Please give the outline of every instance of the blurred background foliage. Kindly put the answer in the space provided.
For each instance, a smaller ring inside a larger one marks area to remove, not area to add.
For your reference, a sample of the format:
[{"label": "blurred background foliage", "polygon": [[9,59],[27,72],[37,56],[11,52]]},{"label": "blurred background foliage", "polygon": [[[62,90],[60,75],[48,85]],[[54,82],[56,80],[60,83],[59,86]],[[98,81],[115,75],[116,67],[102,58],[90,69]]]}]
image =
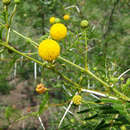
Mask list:
[{"label": "blurred background foliage", "polygon": [[[49,20],[50,17],[54,16],[61,19],[61,22],[65,24],[68,29],[68,33],[67,38],[59,43],[62,49],[61,55],[65,58],[83,67],[85,66],[84,59],[87,49],[88,51],[88,68],[94,73],[110,84],[112,83],[115,84],[120,91],[130,97],[130,84],[129,80],[130,76],[130,72],[124,75],[121,81],[117,81],[117,77],[126,70],[129,69],[130,61],[130,22],[129,12],[130,4],[128,0],[82,0],[21,0],[20,4],[17,7],[16,15],[13,20],[12,28],[16,30],[20,33],[26,36],[31,38],[38,43],[42,40],[48,37],[50,25]],[[2,47],[0,47],[4,51],[0,52],[0,94],[9,94],[9,92],[14,87],[10,87],[10,83],[13,79],[17,78],[21,81],[29,80],[32,87],[33,88],[32,92],[36,97],[34,89],[39,82],[43,82],[47,87],[56,89],[56,91],[50,91],[50,98],[51,102],[61,103],[71,99],[66,92],[71,92],[73,96],[75,92],[72,87],[72,84],[67,83],[61,79],[62,78],[49,70],[41,67],[37,64],[37,78],[34,82],[34,62],[31,62],[24,58]],[[105,129],[105,127],[111,127],[111,124],[109,123],[115,115],[118,115],[117,122],[113,128],[118,129],[118,126],[122,126],[124,123],[129,124],[130,120],[126,113],[119,112],[125,107],[128,108],[130,104],[125,104],[119,103],[119,106],[117,108],[117,102],[112,104],[112,103],[104,99],[104,104],[106,101],[107,105],[101,105],[85,104],[83,108],[89,108],[86,111],[77,113],[83,118],[82,120],[88,123],[87,126],[83,121],[81,125],[80,121],[73,119],[73,117],[69,115],[65,121],[63,129],[86,129],[86,128],[90,130],[94,128],[98,130],[102,128]],[[93,89],[102,91],[104,90],[102,86],[99,82],[95,81],[90,77],[81,72],[69,65],[65,65],[58,59],[55,64],[57,70],[67,76],[74,81],[75,81],[85,88]],[[32,47],[29,40],[25,40],[21,38],[14,33],[11,33],[9,42],[14,47],[22,52],[28,53],[33,52],[37,53],[37,49]],[[79,26],[82,19],[87,19],[89,23],[89,27],[87,29],[83,29]],[[2,9],[3,5],[1,0],[0,3],[0,22],[4,24],[3,13]],[[69,21],[63,21],[63,15],[68,13],[71,17]],[[88,41],[88,48],[85,48],[85,33],[87,33]],[[11,4],[9,6],[9,12],[13,10],[14,4],[13,0],[11,0]],[[109,109],[108,118],[104,114],[106,109]],[[85,112],[88,112],[88,118],[81,114]],[[1,35],[0,39],[4,40],[4,31]],[[40,60],[41,60],[37,54],[32,56]],[[52,121],[54,116],[53,114],[49,123],[56,123]],[[55,114],[57,116],[58,114],[62,115],[64,111]],[[0,26],[0,33],[4,29]],[[88,100],[95,100],[88,97],[87,101]],[[61,120],[57,119],[57,124]],[[127,115],[125,118],[123,114]],[[48,126],[50,130],[53,129]],[[93,108],[93,110],[89,109],[90,108]],[[77,121],[79,123],[77,126]],[[56,126],[54,125],[54,129]]]}]

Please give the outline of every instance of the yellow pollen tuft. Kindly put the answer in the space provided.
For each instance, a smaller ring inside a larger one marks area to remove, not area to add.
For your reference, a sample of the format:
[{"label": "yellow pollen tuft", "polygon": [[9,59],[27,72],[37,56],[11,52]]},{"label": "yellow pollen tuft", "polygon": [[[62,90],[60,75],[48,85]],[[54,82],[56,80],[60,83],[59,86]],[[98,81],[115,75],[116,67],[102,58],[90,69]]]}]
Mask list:
[{"label": "yellow pollen tuft", "polygon": [[73,103],[76,105],[80,105],[82,100],[82,97],[79,95],[75,95],[72,99]]}]

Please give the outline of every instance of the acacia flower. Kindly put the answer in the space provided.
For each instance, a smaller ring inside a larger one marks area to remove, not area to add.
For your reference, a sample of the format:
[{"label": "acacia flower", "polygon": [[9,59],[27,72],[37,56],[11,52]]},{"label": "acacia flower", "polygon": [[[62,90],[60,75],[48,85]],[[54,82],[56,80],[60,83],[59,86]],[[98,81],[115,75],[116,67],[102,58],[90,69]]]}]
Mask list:
[{"label": "acacia flower", "polygon": [[47,40],[43,40],[40,44],[38,49],[39,55],[41,58],[47,61],[52,61],[56,59],[60,54],[60,48],[59,44],[55,41],[51,39],[45,39]]},{"label": "acacia flower", "polygon": [[48,88],[45,88],[44,84],[40,83],[41,84],[38,84],[36,88],[36,92],[40,94],[44,93],[47,89]]},{"label": "acacia flower", "polygon": [[55,17],[51,17],[49,20],[49,21],[52,25],[54,23],[56,18]]},{"label": "acacia flower", "polygon": [[57,23],[53,25],[52,26],[50,29],[50,34],[52,38],[56,40],[60,40],[66,37],[67,33],[67,29],[65,25],[60,23]]},{"label": "acacia flower", "polygon": [[82,100],[82,97],[79,95],[75,95],[72,99],[73,103],[76,105],[80,105]]},{"label": "acacia flower", "polygon": [[67,14],[63,16],[64,20],[69,20],[70,18],[71,17]]}]

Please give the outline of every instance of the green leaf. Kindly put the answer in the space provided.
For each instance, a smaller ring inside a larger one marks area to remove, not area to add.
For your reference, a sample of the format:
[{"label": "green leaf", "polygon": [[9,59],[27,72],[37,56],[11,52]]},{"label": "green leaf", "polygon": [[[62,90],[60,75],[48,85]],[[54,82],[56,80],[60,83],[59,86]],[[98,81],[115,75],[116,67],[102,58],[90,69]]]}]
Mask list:
[{"label": "green leaf", "polygon": [[121,104],[123,103],[119,100],[108,99],[106,98],[102,98],[101,101],[107,103],[116,103]]},{"label": "green leaf", "polygon": [[114,110],[111,104],[106,104],[99,107],[100,111],[101,109],[101,114],[113,114],[120,113],[116,110]]},{"label": "green leaf", "polygon": [[127,120],[125,116],[121,115],[119,115],[119,116],[116,120],[115,118],[116,123],[118,120],[118,122],[122,122],[122,124],[130,124],[130,121]]},{"label": "green leaf", "polygon": [[0,40],[2,40],[2,33],[4,28],[2,26],[0,29]]},{"label": "green leaf", "polygon": [[87,109],[77,112],[78,114],[83,113],[89,112],[90,110],[91,109]]},{"label": "green leaf", "polygon": [[105,120],[103,118],[96,127],[95,130],[99,130],[99,128],[100,128],[105,124]]},{"label": "green leaf", "polygon": [[98,117],[98,114],[96,114],[90,117],[87,117],[83,120],[88,120]]},{"label": "green leaf", "polygon": [[43,113],[42,112],[44,111],[45,106],[48,102],[48,93],[47,93],[43,96],[42,103],[40,105],[38,113],[39,115]]},{"label": "green leaf", "polygon": [[113,104],[113,108],[118,111],[119,111],[119,113],[123,116],[130,122],[130,116],[127,111],[126,105],[124,104]]}]

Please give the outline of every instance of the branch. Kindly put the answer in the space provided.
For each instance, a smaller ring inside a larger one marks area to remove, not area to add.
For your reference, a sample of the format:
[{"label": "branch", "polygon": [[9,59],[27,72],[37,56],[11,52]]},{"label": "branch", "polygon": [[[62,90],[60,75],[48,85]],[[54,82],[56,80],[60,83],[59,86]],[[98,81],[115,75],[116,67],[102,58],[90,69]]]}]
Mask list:
[{"label": "branch", "polygon": [[[120,0],[116,0],[111,11],[110,16],[108,22],[108,26],[105,33],[104,32],[103,39],[105,39],[107,35],[108,35],[112,28],[113,19],[113,15],[116,7]],[[105,41],[104,46],[104,57],[106,57],[107,49],[108,43],[109,42]]]},{"label": "branch", "polygon": [[0,41],[0,45],[1,45],[11,50],[16,53],[25,57],[32,61],[33,61],[43,66],[47,65],[46,64],[46,62],[43,63],[29,56],[24,53],[21,52],[17,50],[11,46],[9,45],[5,42]]},{"label": "branch", "polygon": [[118,78],[118,80],[124,75],[128,72],[130,71],[130,69],[127,70],[121,74]]},{"label": "branch", "polygon": [[110,31],[112,29],[113,17],[114,12],[116,7],[120,0],[116,0],[111,11],[108,23],[108,26],[106,31],[103,36],[104,40],[105,39],[107,35]]}]

